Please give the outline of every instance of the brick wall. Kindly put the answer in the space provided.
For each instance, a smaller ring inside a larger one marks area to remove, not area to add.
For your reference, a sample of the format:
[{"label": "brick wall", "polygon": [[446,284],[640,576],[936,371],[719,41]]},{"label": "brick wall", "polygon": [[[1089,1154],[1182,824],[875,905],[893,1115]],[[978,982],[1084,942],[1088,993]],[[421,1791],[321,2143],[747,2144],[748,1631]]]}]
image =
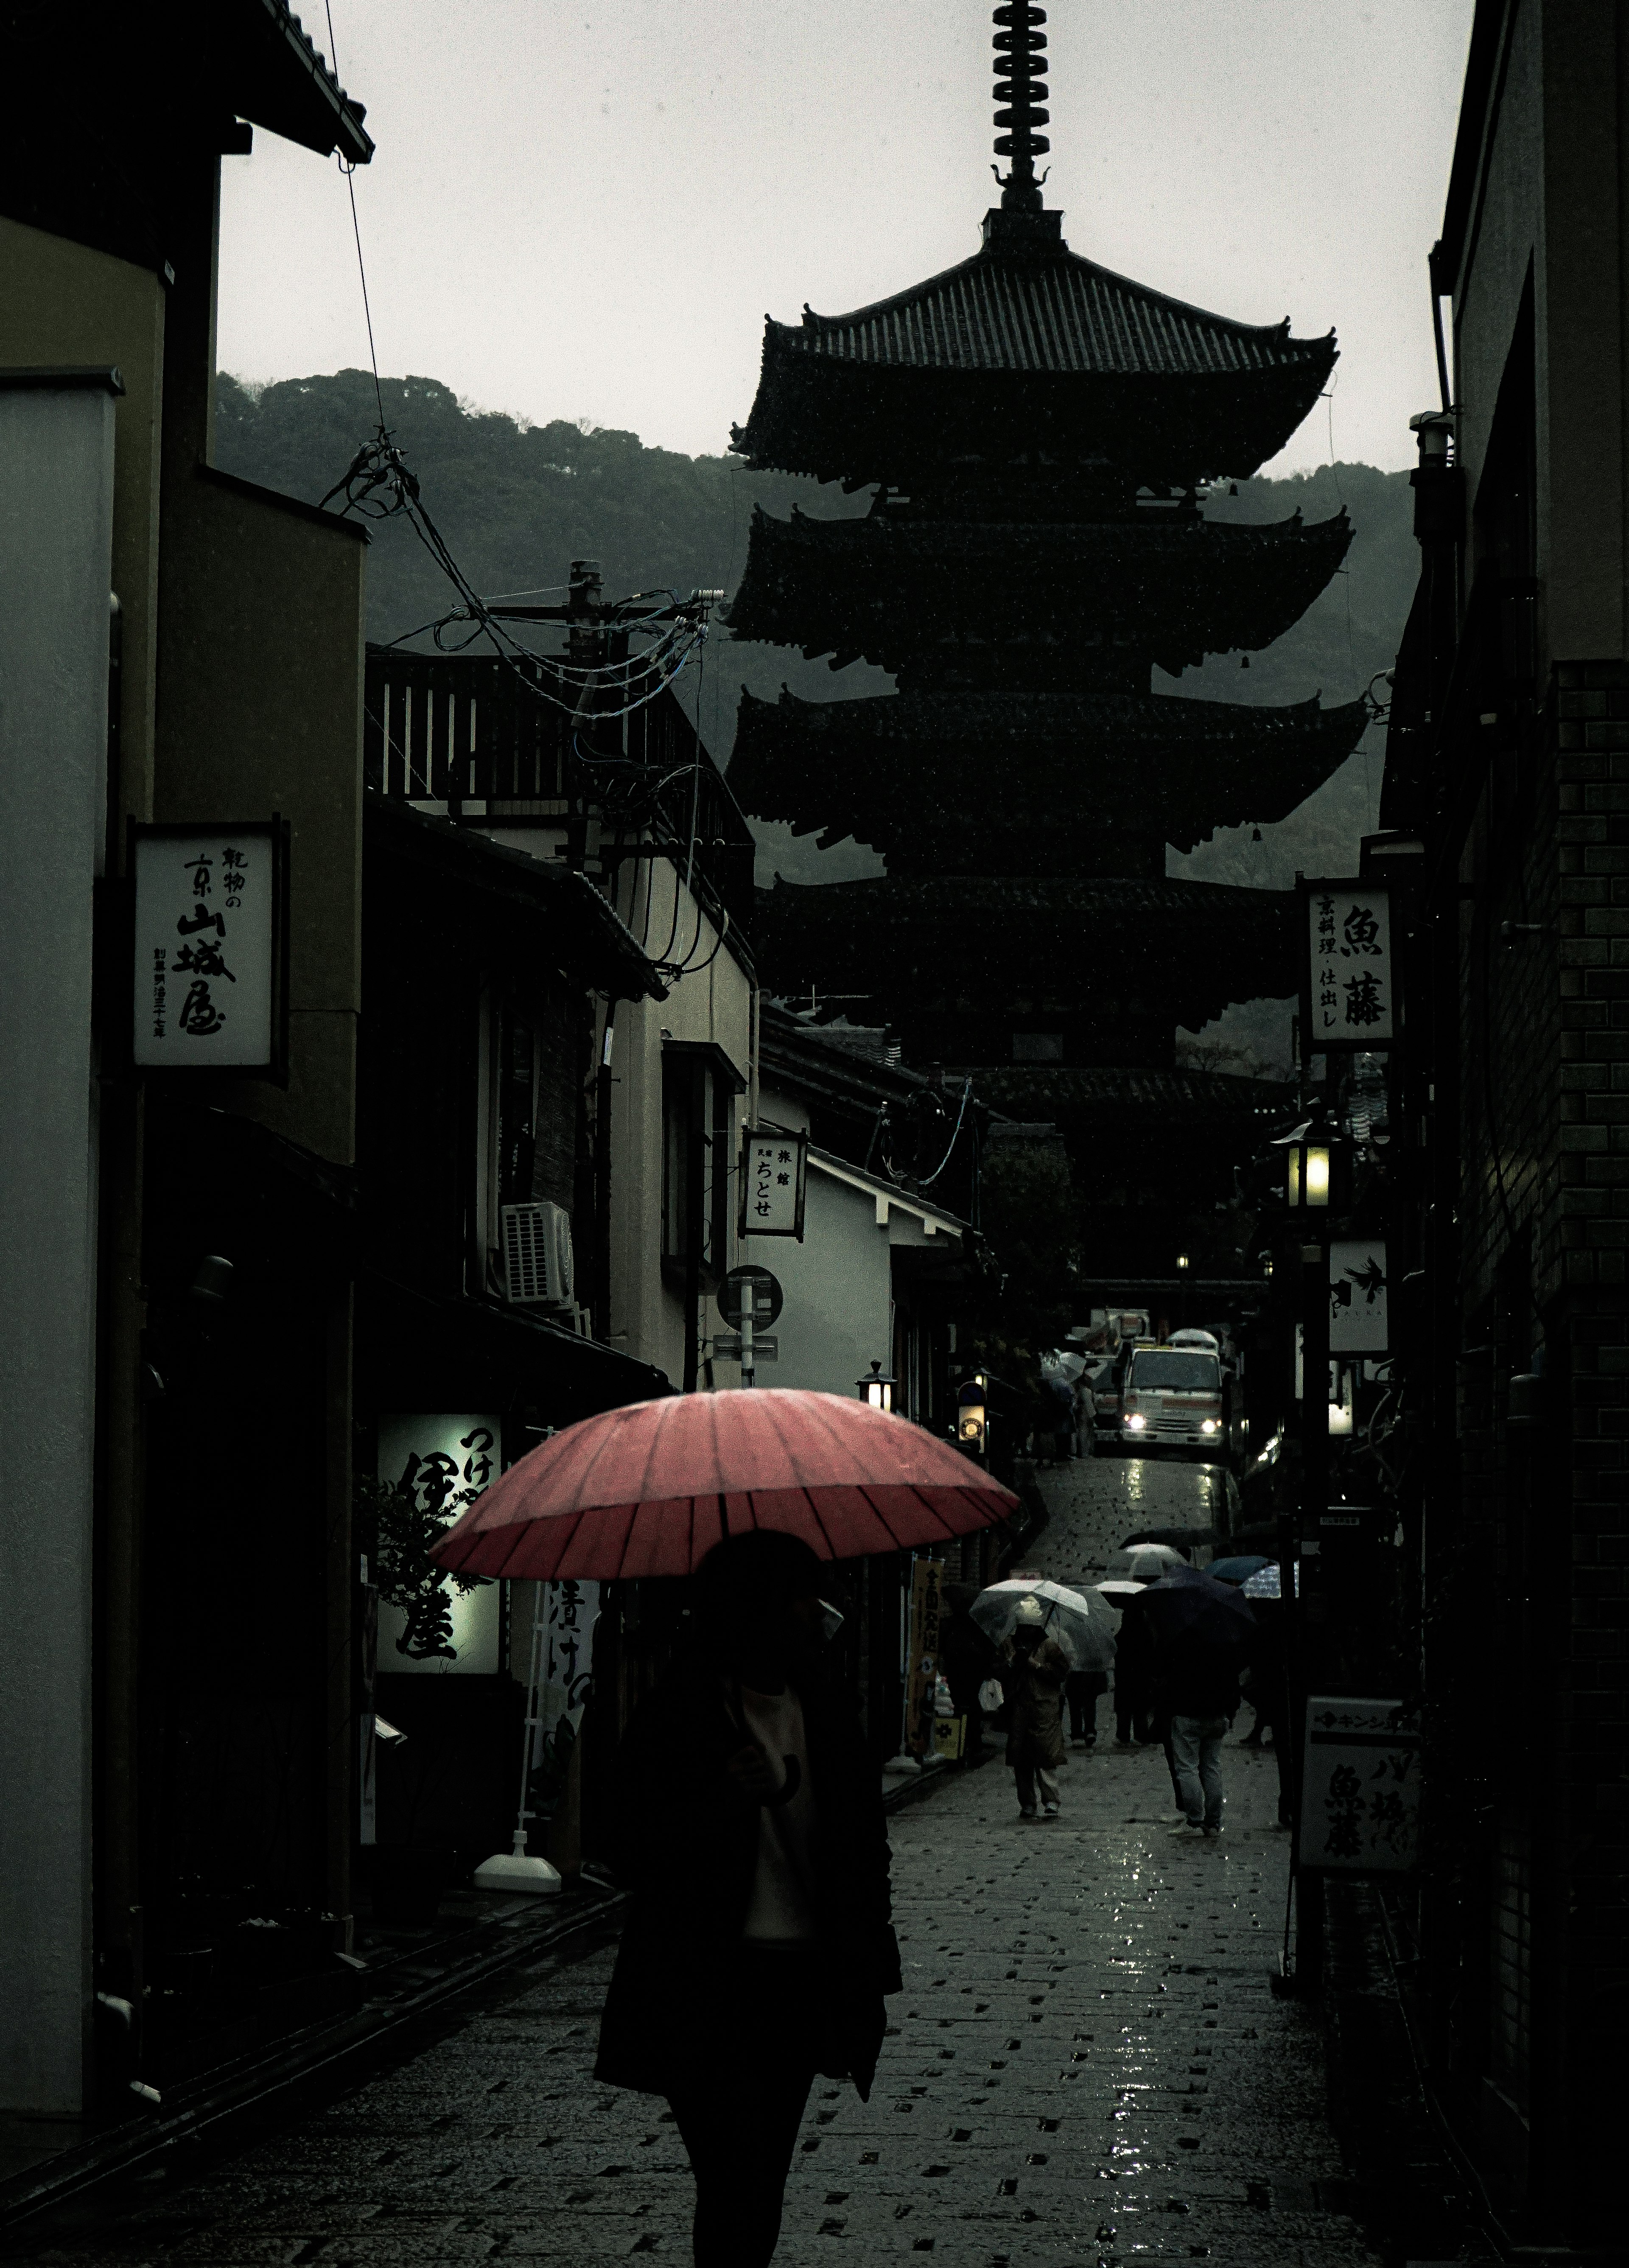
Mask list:
[{"label": "brick wall", "polygon": [[[1456,1681],[1456,1708],[1480,1833],[1464,1869],[1468,1962],[1482,1989],[1461,1999],[1456,2028],[1467,2060],[1486,2090],[1572,2128],[1578,2169],[1604,2139],[1593,2066],[1616,2046],[1629,1991],[1629,1778],[1625,1777],[1629,1545],[1629,666],[1560,664],[1543,716],[1523,746],[1492,725],[1485,792],[1461,869],[1461,1344],[1470,1351],[1459,1452],[1459,1521],[1448,1605],[1479,1631],[1488,1706],[1477,1732],[1474,1678]],[[1542,1430],[1524,1437],[1507,1426],[1507,1382],[1543,1342],[1550,1397]]]}]

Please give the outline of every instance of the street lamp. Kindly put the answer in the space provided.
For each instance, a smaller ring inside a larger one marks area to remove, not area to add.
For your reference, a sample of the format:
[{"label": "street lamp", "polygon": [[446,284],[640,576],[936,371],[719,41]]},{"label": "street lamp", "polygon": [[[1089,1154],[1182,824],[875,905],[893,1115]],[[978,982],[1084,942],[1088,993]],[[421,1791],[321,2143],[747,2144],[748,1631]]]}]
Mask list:
[{"label": "street lamp", "polygon": [[1176,1267],[1179,1271],[1185,1272],[1190,1269],[1190,1256],[1186,1254],[1179,1254],[1176,1258]]},{"label": "street lamp", "polygon": [[1324,1211],[1340,1204],[1335,1185],[1342,1161],[1343,1145],[1338,1133],[1321,1122],[1307,1121],[1276,1143],[1286,1151],[1286,1195],[1290,1208]]},{"label": "street lamp", "polygon": [[983,1373],[977,1373],[959,1387],[956,1435],[958,1445],[973,1454],[982,1456],[985,1452],[987,1431],[986,1402],[986,1381]]},{"label": "street lamp", "polygon": [[870,1374],[856,1381],[858,1394],[874,1409],[892,1415],[894,1408],[894,1394],[897,1380],[890,1373],[883,1372],[880,1360],[873,1359],[870,1368]]}]

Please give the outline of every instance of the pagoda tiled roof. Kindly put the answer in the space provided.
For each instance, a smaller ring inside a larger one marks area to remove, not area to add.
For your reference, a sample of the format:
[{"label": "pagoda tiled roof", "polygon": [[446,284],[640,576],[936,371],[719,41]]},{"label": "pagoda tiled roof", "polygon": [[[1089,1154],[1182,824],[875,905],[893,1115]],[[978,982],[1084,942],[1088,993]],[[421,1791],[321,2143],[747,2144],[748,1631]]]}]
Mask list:
[{"label": "pagoda tiled roof", "polygon": [[1159,1132],[1209,1124],[1282,1118],[1296,1090],[1281,1083],[1233,1075],[1156,1068],[1040,1064],[979,1067],[976,1076],[980,1096],[1002,1111],[1046,1118],[1073,1133],[1086,1122],[1099,1120],[1117,1134],[1139,1127]]},{"label": "pagoda tiled roof", "polygon": [[915,692],[818,703],[783,692],[778,703],[742,693],[729,778],[737,799],[757,818],[790,821],[796,834],[821,829],[829,842],[851,835],[914,865],[913,847],[952,871],[970,862],[949,853],[954,836],[992,852],[1001,834],[1012,836],[1017,858],[1042,830],[1117,824],[1186,850],[1220,827],[1282,820],[1330,776],[1358,744],[1368,718],[1362,700],[1324,709],[1317,698],[1280,707],[1161,696]]},{"label": "pagoda tiled roof", "polygon": [[1044,246],[991,241],[970,259],[903,292],[843,315],[822,316],[807,308],[798,326],[766,319],[760,387],[746,427],[735,429],[733,446],[756,466],[863,482],[959,460],[1014,461],[1040,450],[1060,462],[1141,468],[1141,479],[1249,474],[1276,452],[1313,406],[1337,357],[1335,337],[1293,338],[1287,322],[1254,327],[1215,314],[1125,278],[1053,242]]},{"label": "pagoda tiled roof", "polygon": [[1294,990],[1300,932],[1297,894],[1177,880],[973,873],[801,885],[781,880],[760,896],[755,938],[763,979],[774,990],[876,991],[881,970],[889,999],[963,998],[981,1007],[986,1002],[1011,1023],[1011,998],[1040,969],[1085,973],[1106,1001],[1124,991],[1189,1029],[1198,1029],[1235,1000],[1285,996]]},{"label": "pagoda tiled roof", "polygon": [[1209,653],[1264,649],[1297,621],[1340,566],[1353,533],[1345,510],[1321,522],[1248,523],[1153,510],[1102,521],[938,519],[880,508],[861,518],[820,519],[796,510],[784,521],[755,506],[745,571],[727,618],[736,637],[800,646],[807,656],[862,657],[891,670],[946,645],[1109,647],[1175,674]]},{"label": "pagoda tiled roof", "polygon": [[1316,372],[1321,384],[1334,359],[1333,333],[1318,339],[1293,339],[1287,318],[1274,326],[1249,326],[1209,312],[1124,277],[1060,246],[1042,255],[1014,255],[991,247],[924,283],[847,314],[823,316],[806,308],[800,326],[769,323],[778,352],[891,368],[1048,373],[1188,376],[1293,370]]}]

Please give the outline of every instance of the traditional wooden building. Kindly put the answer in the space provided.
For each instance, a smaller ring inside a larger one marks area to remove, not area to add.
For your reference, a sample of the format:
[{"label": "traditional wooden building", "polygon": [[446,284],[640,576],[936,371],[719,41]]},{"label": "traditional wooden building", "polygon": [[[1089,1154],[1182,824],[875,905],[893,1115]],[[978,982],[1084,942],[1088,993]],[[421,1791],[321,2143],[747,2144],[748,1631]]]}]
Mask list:
[{"label": "traditional wooden building", "polygon": [[[1099,1214],[1117,1265],[1168,1259],[1156,1226],[1136,1216],[1166,1119],[1144,1108],[1148,1084],[1173,1081],[1176,1027],[1199,1027],[1235,1000],[1292,990],[1293,903],[1288,895],[1166,880],[1166,844],[1189,848],[1218,826],[1285,817],[1352,753],[1366,721],[1362,703],[1271,709],[1153,694],[1152,674],[1267,646],[1294,622],[1340,565],[1352,534],[1346,518],[1245,526],[1205,517],[1206,484],[1253,473],[1285,444],[1327,381],[1336,342],[1240,324],[1173,300],[1071,253],[1035,174],[1045,142],[1043,11],[1021,4],[997,9],[998,153],[1011,162],[974,257],[931,280],[853,313],[767,325],[759,393],[733,446],[751,465],[875,488],[868,515],[838,521],[755,515],[746,571],[730,616],[737,637],[795,645],[838,666],[861,656],[895,674],[893,696],[825,703],[743,697],[731,784],[756,815],[872,843],[888,857],[887,879],[827,886],[776,885],[758,929],[770,982],[873,995],[918,1061],[978,1067],[980,1093],[1018,1117],[1054,1119],[1104,1168]],[[1248,1082],[1186,1079],[1169,1114],[1213,1130],[1260,1106]]]}]

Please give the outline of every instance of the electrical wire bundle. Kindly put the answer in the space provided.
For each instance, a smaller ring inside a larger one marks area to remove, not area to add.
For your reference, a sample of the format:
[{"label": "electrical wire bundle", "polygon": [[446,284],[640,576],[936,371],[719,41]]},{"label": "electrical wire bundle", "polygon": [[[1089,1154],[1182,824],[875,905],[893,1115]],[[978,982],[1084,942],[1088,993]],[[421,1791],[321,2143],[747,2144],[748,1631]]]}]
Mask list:
[{"label": "electrical wire bundle", "polygon": [[[337,515],[378,521],[402,516],[463,603],[403,637],[431,632],[439,651],[459,652],[483,636],[534,696],[568,714],[598,722],[620,719],[655,699],[699,652],[709,633],[705,600],[680,600],[671,591],[641,593],[619,603],[604,626],[615,634],[650,636],[654,642],[622,660],[583,665],[528,647],[507,625],[497,602],[485,600],[466,576],[424,503],[420,484],[383,424],[373,440],[360,446],[346,472],[321,501],[321,509],[343,497]],[[468,635],[452,644],[445,635],[453,624],[469,624]],[[608,694],[621,705],[605,706],[599,696]],[[627,614],[626,609],[645,606],[645,614]],[[666,599],[665,606],[649,607],[653,599]]]}]

